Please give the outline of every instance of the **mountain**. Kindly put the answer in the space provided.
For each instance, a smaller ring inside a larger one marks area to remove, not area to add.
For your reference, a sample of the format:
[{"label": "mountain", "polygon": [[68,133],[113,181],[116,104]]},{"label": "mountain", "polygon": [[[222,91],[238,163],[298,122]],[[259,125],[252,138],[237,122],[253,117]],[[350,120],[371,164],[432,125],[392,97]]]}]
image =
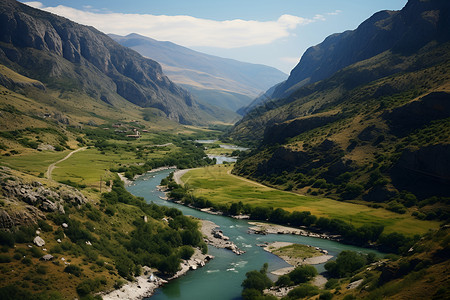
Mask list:
[{"label": "mountain", "polygon": [[[448,220],[450,213],[448,206],[450,167],[450,28],[449,23],[450,1],[410,0],[401,11],[377,13],[354,31],[332,36],[323,43],[307,51],[285,84],[291,89],[278,94],[289,95],[278,99],[271,99],[249,111],[227,137],[231,140],[255,145],[257,149],[238,160],[233,173],[254,179],[271,186],[312,195],[323,195],[345,201],[354,201],[371,206],[383,207],[399,213],[408,213],[420,218]],[[359,61],[344,61],[358,56]],[[303,85],[305,79],[316,82]],[[308,61],[316,67],[306,68]],[[315,60],[311,60],[312,53],[317,53]],[[317,49],[328,49],[322,53]]]},{"label": "mountain", "polygon": [[76,90],[81,91],[94,99],[98,99],[112,106],[122,106],[129,102],[141,107],[155,108],[163,112],[168,118],[184,124],[203,124],[214,119],[202,110],[199,105],[188,92],[176,85],[163,74],[161,67],[157,62],[143,57],[138,53],[119,44],[106,35],[92,27],[80,25],[65,18],[29,7],[13,0],[5,0],[0,3],[0,63],[20,74],[38,80],[50,88],[63,91]]},{"label": "mountain", "polygon": [[144,56],[153,59],[161,64],[164,72],[171,80],[187,89],[201,101],[235,111],[248,104],[256,97],[271,86],[286,79],[287,75],[277,69],[263,65],[246,63],[234,60],[209,55],[186,48],[170,42],[162,42],[136,34],[121,36],[109,34],[113,39],[125,46],[135,50]]},{"label": "mountain", "polygon": [[[436,7],[448,5],[448,1],[442,0],[434,1],[409,1],[402,11],[380,11],[359,25],[357,29],[329,36],[320,44],[310,48],[305,52],[297,66],[292,70],[288,79],[273,92],[272,98],[282,98],[288,96],[291,92],[304,85],[314,83],[329,77],[337,71],[352,64],[372,57],[388,50],[392,50],[397,53],[407,54],[415,52],[432,40],[440,41],[447,40],[450,34],[450,19],[446,16],[437,14]],[[424,15],[417,14],[424,11]]]}]

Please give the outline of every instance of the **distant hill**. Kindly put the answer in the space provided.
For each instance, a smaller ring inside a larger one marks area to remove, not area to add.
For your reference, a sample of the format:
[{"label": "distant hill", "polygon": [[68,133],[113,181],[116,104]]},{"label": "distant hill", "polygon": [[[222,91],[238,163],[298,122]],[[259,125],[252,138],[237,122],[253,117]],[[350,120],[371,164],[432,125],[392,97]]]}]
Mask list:
[{"label": "distant hill", "polygon": [[257,149],[237,162],[233,172],[279,188],[315,195],[319,195],[384,207],[396,212],[413,214],[419,218],[448,220],[450,216],[447,203],[449,195],[450,177],[450,21],[450,1],[410,0],[401,11],[377,13],[354,30],[331,36],[323,43],[308,50],[287,81],[275,89],[280,98],[270,98],[260,105],[252,109],[235,126],[229,136],[230,140],[256,145]]},{"label": "distant hill", "polygon": [[188,92],[175,84],[163,74],[161,66],[153,60],[145,58],[136,52],[119,44],[106,35],[91,27],[81,25],[59,16],[32,8],[13,0],[5,0],[0,3],[0,63],[20,74],[38,80],[48,87],[62,91],[79,91],[113,106],[124,106],[124,100],[141,107],[155,108],[161,111],[170,119],[183,124],[204,124],[216,119],[202,109],[206,105],[199,105]]},{"label": "distant hill", "polygon": [[287,75],[274,68],[262,65],[246,63],[234,60],[209,55],[186,48],[170,42],[162,42],[136,34],[121,36],[109,34],[113,39],[125,46],[135,50],[144,56],[153,59],[161,64],[164,72],[172,81],[183,86],[199,99],[204,102],[235,111],[242,107],[247,105],[255,98],[270,87],[286,79]]}]

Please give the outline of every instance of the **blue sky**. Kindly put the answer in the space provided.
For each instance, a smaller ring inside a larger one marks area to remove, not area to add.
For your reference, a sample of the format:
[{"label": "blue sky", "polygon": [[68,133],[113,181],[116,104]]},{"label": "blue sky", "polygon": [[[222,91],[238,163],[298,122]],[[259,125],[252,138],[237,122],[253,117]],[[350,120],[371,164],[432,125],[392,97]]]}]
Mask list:
[{"label": "blue sky", "polygon": [[42,0],[32,2],[22,1],[26,4],[64,16],[79,23],[93,26],[106,33],[125,35],[131,33],[138,33],[158,40],[169,41],[206,53],[253,63],[269,65],[287,73],[295,66],[306,49],[321,42],[330,34],[354,29],[363,21],[376,12],[382,10],[400,10],[408,0],[230,0],[224,1],[206,0],[89,0]]}]

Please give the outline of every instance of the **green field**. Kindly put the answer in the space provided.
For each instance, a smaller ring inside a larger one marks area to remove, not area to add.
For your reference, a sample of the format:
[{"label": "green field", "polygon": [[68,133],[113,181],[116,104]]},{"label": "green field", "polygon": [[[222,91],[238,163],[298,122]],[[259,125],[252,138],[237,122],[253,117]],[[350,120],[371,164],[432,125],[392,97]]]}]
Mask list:
[{"label": "green field", "polygon": [[213,166],[192,170],[185,174],[182,178],[183,182],[187,184],[192,189],[195,196],[202,196],[214,203],[225,204],[241,201],[245,204],[249,204],[255,206],[282,208],[288,211],[309,211],[318,217],[323,216],[330,218],[337,218],[348,222],[357,227],[366,224],[384,224],[386,233],[397,232],[409,235],[426,233],[430,229],[438,229],[440,224],[438,221],[421,221],[407,214],[397,214],[382,208],[375,209],[367,206],[318,197],[306,196],[300,195],[290,192],[282,191],[267,187],[252,181],[230,174],[231,167],[227,166],[217,165]]},{"label": "green field", "polygon": [[[116,168],[121,164],[126,165],[143,163],[145,161],[141,158],[138,158],[134,153],[121,150],[115,151],[109,151],[103,154],[98,149],[87,149],[87,150],[76,153],[66,160],[57,164],[52,174],[54,180],[59,181],[71,180],[71,181],[93,187],[98,187],[100,179],[104,180],[108,180],[113,178],[109,168]],[[163,156],[172,150],[176,149],[176,147],[172,145],[169,149],[163,147],[145,155],[147,159],[164,157]]]},{"label": "green field", "polygon": [[29,152],[17,155],[5,156],[0,156],[0,164],[23,172],[35,175],[39,175],[41,173],[45,174],[49,165],[63,158],[70,153],[70,149],[65,151],[57,152],[53,151]]}]

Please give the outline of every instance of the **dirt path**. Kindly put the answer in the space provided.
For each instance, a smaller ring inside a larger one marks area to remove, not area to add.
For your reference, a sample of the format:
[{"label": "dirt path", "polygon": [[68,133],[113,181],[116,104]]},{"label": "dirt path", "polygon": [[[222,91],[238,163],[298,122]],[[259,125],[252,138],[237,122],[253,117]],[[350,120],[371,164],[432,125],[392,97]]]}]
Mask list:
[{"label": "dirt path", "polygon": [[71,152],[63,158],[60,160],[50,165],[49,166],[46,173],[46,177],[51,180],[52,178],[52,172],[57,164],[67,159],[75,153],[79,151],[82,151],[87,149],[87,147],[83,147],[81,148],[80,148]]}]

